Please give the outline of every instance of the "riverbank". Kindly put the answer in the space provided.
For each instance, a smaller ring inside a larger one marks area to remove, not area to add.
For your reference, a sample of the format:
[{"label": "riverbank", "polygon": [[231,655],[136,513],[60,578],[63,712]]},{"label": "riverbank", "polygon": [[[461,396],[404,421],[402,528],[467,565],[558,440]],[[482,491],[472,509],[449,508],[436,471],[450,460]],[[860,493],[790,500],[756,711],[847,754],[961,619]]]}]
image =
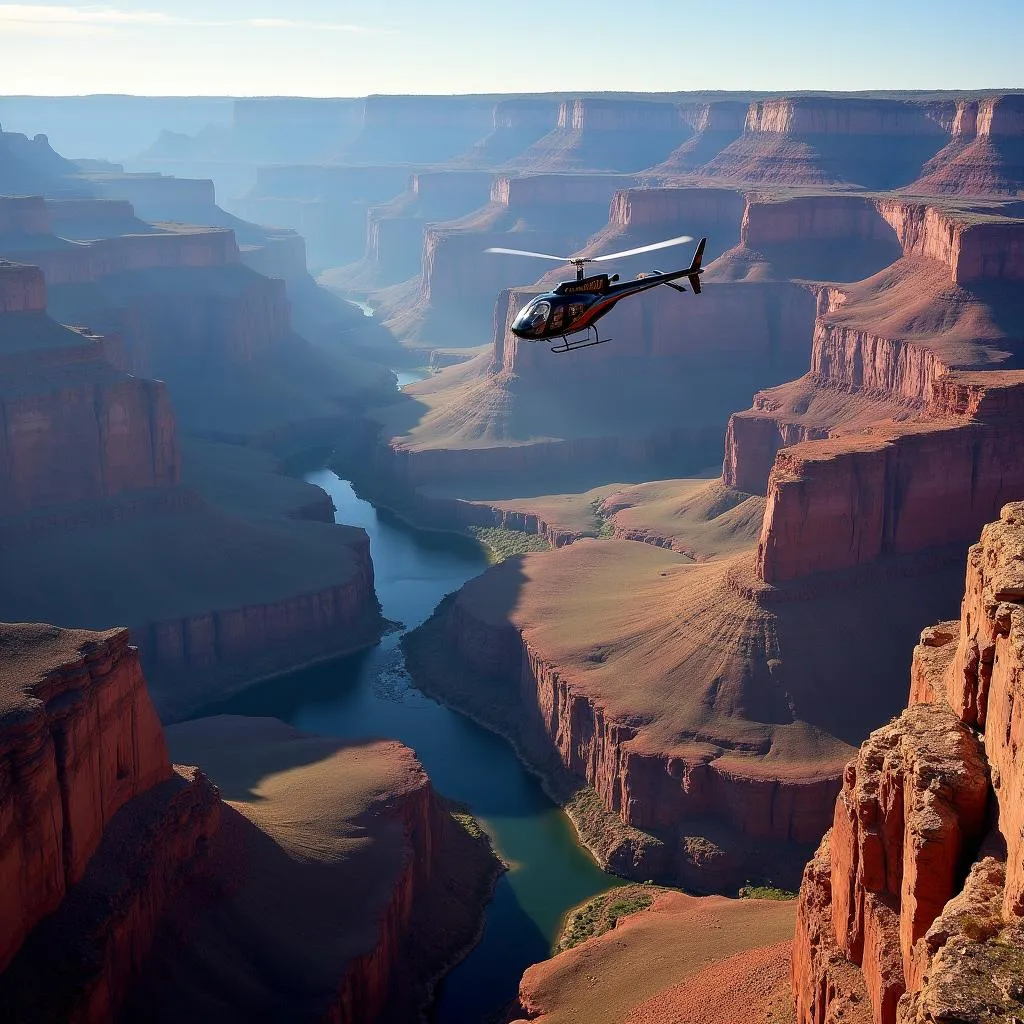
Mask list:
[{"label": "riverbank", "polygon": [[[404,666],[398,632],[390,632],[377,645],[341,661],[321,664],[245,691],[215,707],[219,713],[277,717],[306,732],[356,741],[367,736],[392,736],[414,750],[439,794],[465,805],[490,837],[496,853],[508,866],[494,884],[483,931],[464,959],[452,956],[438,972],[433,1024],[462,1024],[502,1014],[515,999],[521,975],[532,964],[549,957],[566,911],[616,883],[579,843],[570,823],[516,756],[509,743],[415,688]],[[336,520],[364,528],[369,536],[376,588],[385,618],[411,629],[429,617],[439,601],[488,567],[481,545],[461,534],[414,529],[398,518],[376,510],[333,472],[305,465],[305,479],[322,487],[332,497]]]},{"label": "riverbank", "polygon": [[467,669],[466,665],[451,658],[451,642],[445,635],[442,614],[455,598],[451,594],[442,601],[432,618],[401,639],[407,671],[418,689],[507,741],[524,767],[537,778],[548,797],[562,809],[573,826],[577,838],[601,869],[628,878],[643,880],[657,879],[661,872],[646,874],[664,855],[662,839],[628,825],[605,808],[596,791],[583,780],[566,769],[551,746],[543,742],[542,736],[527,728],[514,691],[492,678],[486,678]]}]

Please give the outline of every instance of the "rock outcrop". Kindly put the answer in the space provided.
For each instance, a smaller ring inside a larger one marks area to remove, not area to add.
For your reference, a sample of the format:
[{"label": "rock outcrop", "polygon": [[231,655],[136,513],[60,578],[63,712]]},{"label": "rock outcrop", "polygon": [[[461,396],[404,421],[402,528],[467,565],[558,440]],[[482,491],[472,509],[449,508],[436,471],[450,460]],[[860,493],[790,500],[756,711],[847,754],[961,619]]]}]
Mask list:
[{"label": "rock outcrop", "polygon": [[476,143],[453,161],[456,165],[492,169],[503,169],[512,159],[522,154],[541,138],[557,127],[560,105],[556,100],[543,97],[523,97],[498,100],[493,109],[493,131]]},{"label": "rock outcrop", "polygon": [[71,329],[58,324],[46,315],[46,288],[39,268],[0,262],[0,422],[0,518],[26,513],[47,505],[112,498],[128,492],[174,487],[181,479],[175,421],[163,383],[134,377],[115,369],[109,360],[119,354],[107,340],[84,329]]},{"label": "rock outcrop", "polygon": [[[382,1018],[413,1020],[428,1001],[434,981],[474,942],[483,906],[499,869],[486,840],[470,836],[436,795],[412,752],[396,743],[345,744],[299,733],[274,720],[206,719],[171,730],[175,757],[201,762],[221,786],[220,794],[201,769],[170,764],[164,734],[150,702],[136,651],[123,628],[96,633],[37,624],[0,625],[0,786],[5,812],[0,819],[0,880],[5,898],[0,943],[0,995],[10,1020],[100,1022],[118,1019],[244,1019],[271,1006],[297,1019],[367,1024]],[[263,955],[273,955],[276,971],[261,970]]]},{"label": "rock outcrop", "polygon": [[[367,220],[366,262],[371,265],[373,285],[380,286],[402,281],[420,274],[424,232],[428,223],[454,220],[475,210],[488,201],[493,176],[487,172],[469,171],[432,171],[413,174],[405,192],[389,202],[369,208]],[[352,276],[346,274],[348,287],[352,287]]]},{"label": "rock outcrop", "polygon": [[846,770],[832,828],[803,876],[791,978],[800,1024],[840,1019],[842,1007],[868,1001],[873,1024],[920,1024],[944,1021],[1010,1020],[1024,1011],[1024,994],[1019,981],[1024,958],[1021,864],[1020,713],[1024,620],[1020,606],[1024,591],[1024,504],[1009,504],[970,550],[961,620],[925,631],[914,654],[910,708],[871,736]]},{"label": "rock outcrop", "polygon": [[917,194],[1000,195],[1013,196],[1019,194],[1024,183],[1024,103],[1020,95],[1005,95],[980,100],[958,101],[952,129],[952,141],[935,155],[924,167],[924,174],[907,189]]},{"label": "rock outcrop", "polygon": [[700,177],[766,184],[807,185],[855,185],[873,190],[902,187],[915,179],[924,165],[948,140],[941,103],[937,108],[895,100],[802,97],[771,99],[749,105],[741,135],[696,170]]},{"label": "rock outcrop", "polygon": [[192,874],[203,869],[205,851],[219,820],[217,793],[201,772],[171,767],[160,724],[148,696],[137,653],[123,628],[96,633],[37,624],[0,626],[0,650],[4,695],[0,719],[4,816],[0,840],[4,908],[0,955],[0,992],[10,1019],[101,1021],[114,1017],[147,956],[162,914]]},{"label": "rock outcrop", "polygon": [[561,102],[556,128],[508,164],[516,169],[541,172],[608,171],[627,173],[639,171],[664,160],[691,132],[677,104],[646,100],[608,99],[588,97]]}]

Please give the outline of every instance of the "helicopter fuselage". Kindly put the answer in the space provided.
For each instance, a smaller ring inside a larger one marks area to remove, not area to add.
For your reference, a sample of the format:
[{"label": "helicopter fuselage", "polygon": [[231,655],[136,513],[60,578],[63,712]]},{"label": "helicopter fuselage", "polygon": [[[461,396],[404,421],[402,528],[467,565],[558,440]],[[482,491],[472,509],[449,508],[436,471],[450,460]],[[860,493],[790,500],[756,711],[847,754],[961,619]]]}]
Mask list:
[{"label": "helicopter fuselage", "polygon": [[[613,283],[615,279],[603,274],[563,283],[553,290],[534,297],[517,315],[511,326],[512,333],[527,341],[549,340],[588,330],[622,299],[693,274],[692,268],[668,273],[653,273],[629,282]],[[686,290],[678,286],[672,286],[680,290]]]}]

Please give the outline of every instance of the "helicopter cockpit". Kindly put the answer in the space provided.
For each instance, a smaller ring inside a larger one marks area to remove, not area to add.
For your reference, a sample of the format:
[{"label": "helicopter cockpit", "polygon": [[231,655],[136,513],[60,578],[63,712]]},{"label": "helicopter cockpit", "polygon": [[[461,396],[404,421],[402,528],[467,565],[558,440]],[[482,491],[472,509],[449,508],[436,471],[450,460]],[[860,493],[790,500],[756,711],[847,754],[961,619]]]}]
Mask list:
[{"label": "helicopter cockpit", "polygon": [[512,325],[512,331],[524,337],[539,337],[543,335],[552,309],[551,303],[544,299],[535,299],[524,307],[515,318]]}]

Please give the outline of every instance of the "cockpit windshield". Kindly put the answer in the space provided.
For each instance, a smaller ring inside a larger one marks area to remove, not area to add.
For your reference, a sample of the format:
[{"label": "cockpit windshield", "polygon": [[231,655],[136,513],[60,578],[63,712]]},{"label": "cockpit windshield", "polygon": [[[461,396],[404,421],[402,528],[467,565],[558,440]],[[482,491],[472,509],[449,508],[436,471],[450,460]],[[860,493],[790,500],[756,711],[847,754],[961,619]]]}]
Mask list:
[{"label": "cockpit windshield", "polygon": [[529,303],[518,315],[513,324],[513,329],[526,334],[538,334],[542,333],[551,313],[551,303],[545,300]]}]

